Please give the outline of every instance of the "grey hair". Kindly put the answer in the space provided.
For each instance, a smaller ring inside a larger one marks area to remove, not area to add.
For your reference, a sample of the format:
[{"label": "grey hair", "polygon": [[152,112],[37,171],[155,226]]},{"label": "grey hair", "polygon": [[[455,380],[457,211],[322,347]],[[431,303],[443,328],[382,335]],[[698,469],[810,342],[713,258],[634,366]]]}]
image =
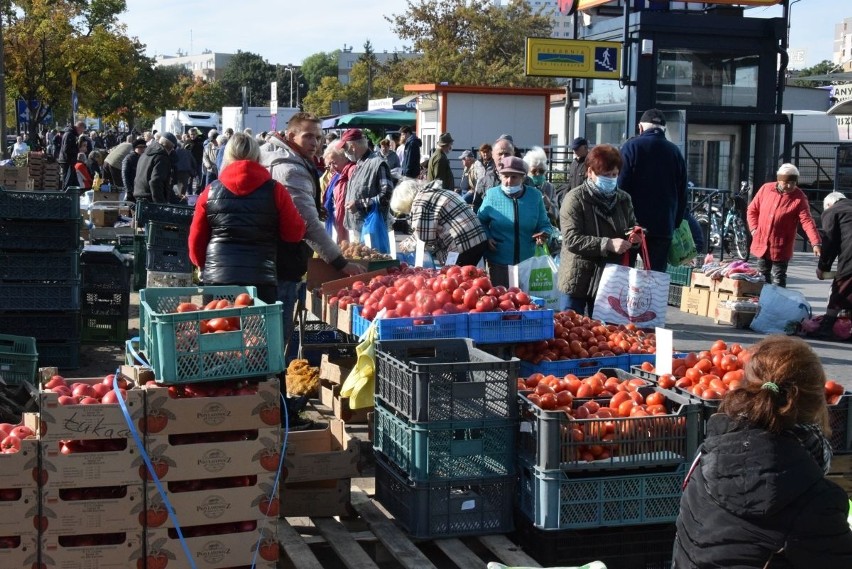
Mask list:
[{"label": "grey hair", "polygon": [[840,192],[835,191],[830,193],[824,198],[823,202],[823,206],[824,210],[829,208],[839,201],[847,198],[844,194]]},{"label": "grey hair", "polygon": [[390,208],[395,212],[402,214],[406,214],[410,213],[413,202],[417,194],[424,186],[423,182],[412,179],[404,179],[393,191],[390,202]]},{"label": "grey hair", "polygon": [[331,157],[338,156],[345,156],[343,145],[338,143],[337,141],[332,141],[332,143],[328,145],[323,153],[323,157],[327,162]]},{"label": "grey hair", "polygon": [[219,134],[216,138],[216,143],[221,146],[227,142],[228,138],[225,134]]},{"label": "grey hair", "polygon": [[222,163],[223,170],[228,165],[233,162],[241,160],[248,160],[258,162],[260,158],[260,147],[254,137],[245,133],[234,133],[229,139],[224,152]]},{"label": "grey hair", "polygon": [[535,169],[546,170],[548,166],[547,156],[542,147],[534,146],[525,154],[523,160],[527,165],[529,170]]},{"label": "grey hair", "polygon": [[783,163],[779,168],[776,174],[778,176],[793,176],[797,178],[799,177],[799,172],[798,168],[794,165],[789,163]]}]

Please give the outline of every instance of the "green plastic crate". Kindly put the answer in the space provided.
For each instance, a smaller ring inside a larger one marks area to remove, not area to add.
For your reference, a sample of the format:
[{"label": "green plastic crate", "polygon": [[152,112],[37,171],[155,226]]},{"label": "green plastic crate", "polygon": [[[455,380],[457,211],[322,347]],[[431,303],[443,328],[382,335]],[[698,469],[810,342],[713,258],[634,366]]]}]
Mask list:
[{"label": "green plastic crate", "polygon": [[375,409],[373,447],[417,482],[496,476],[507,476],[514,474],[516,421],[510,419],[496,420],[414,423],[398,418],[377,399]]},{"label": "green plastic crate", "polygon": [[[144,348],[158,383],[172,384],[266,376],[284,371],[282,310],[283,306],[280,302],[269,305],[254,297],[254,306],[178,313],[156,312],[151,306],[161,305],[160,310],[175,310],[161,307],[179,301],[193,293],[216,295],[221,291],[223,297],[235,296],[249,287],[189,287],[185,288],[145,289],[141,294],[141,314],[145,316],[145,327],[142,332],[145,342]],[[239,318],[240,330],[221,333],[201,333],[202,322],[214,318]]]},{"label": "green plastic crate", "polygon": [[679,266],[667,265],[667,272],[670,276],[670,283],[676,285],[681,285],[690,286],[691,276],[693,268],[689,266]]},{"label": "green plastic crate", "polygon": [[38,366],[38,356],[35,338],[23,336],[5,335],[0,335],[0,377],[7,385],[17,385],[25,382],[34,383]]},{"label": "green plastic crate", "polygon": [[133,265],[132,288],[138,292],[146,287],[147,273],[146,265],[147,249],[146,242],[144,234],[134,235],[133,246],[133,252],[134,258]]},{"label": "green plastic crate", "polygon": [[683,481],[689,465],[685,463],[672,470],[615,476],[610,473],[595,477],[575,478],[560,470],[541,470],[519,459],[519,509],[537,528],[545,530],[579,529],[599,527],[633,526],[674,522],[679,512]]}]

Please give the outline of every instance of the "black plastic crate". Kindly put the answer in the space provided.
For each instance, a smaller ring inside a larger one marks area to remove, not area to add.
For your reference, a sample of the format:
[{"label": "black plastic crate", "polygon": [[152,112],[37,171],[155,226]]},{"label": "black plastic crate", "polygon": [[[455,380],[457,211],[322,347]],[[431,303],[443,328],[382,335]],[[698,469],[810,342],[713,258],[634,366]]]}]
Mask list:
[{"label": "black plastic crate", "polygon": [[50,341],[75,340],[80,338],[80,311],[71,312],[8,312],[0,313],[0,333],[34,337],[38,341]]},{"label": "black plastic crate", "polygon": [[669,287],[667,303],[670,306],[676,307],[680,307],[684,288],[683,286],[671,283]]},{"label": "black plastic crate", "polygon": [[10,219],[43,220],[80,220],[80,188],[71,187],[62,192],[34,191],[8,191],[0,186],[0,210],[3,218]]},{"label": "black plastic crate", "polygon": [[145,201],[137,203],[135,215],[136,227],[145,227],[151,221],[180,225],[188,227],[191,223],[194,212],[194,206],[188,206],[169,204],[158,204]]},{"label": "black plastic crate", "polygon": [[111,343],[124,344],[128,338],[128,318],[125,316],[106,316],[87,314],[82,317],[82,324],[81,339],[82,343]]},{"label": "black plastic crate", "polygon": [[426,539],[506,533],[513,529],[512,508],[515,480],[515,476],[485,477],[418,483],[411,480],[403,473],[377,456],[375,482],[376,499],[391,513],[399,524],[413,537]]},{"label": "black plastic crate", "polygon": [[192,273],[192,266],[187,248],[177,249],[170,249],[148,246],[146,257],[146,270],[150,271],[174,273]]},{"label": "black plastic crate", "polygon": [[133,247],[133,265],[132,288],[137,291],[146,288],[147,273],[146,266],[147,248],[144,234],[138,234],[134,236]]},{"label": "black plastic crate", "polygon": [[79,255],[76,249],[69,249],[65,251],[0,251],[0,281],[6,282],[27,281],[71,281],[80,279]]},{"label": "black plastic crate", "polygon": [[[355,357],[355,350],[358,342],[352,342],[350,336],[321,321],[309,321],[304,323],[304,328],[301,337],[301,358],[305,359],[313,366],[319,366],[324,353],[336,358]],[[300,333],[297,327],[293,332],[289,346],[285,356],[287,362],[299,357],[300,339]]]},{"label": "black plastic crate", "polygon": [[79,367],[80,355],[80,340],[75,341],[57,342],[37,342],[38,357],[38,363],[39,367],[57,367],[61,369],[75,369]]},{"label": "black plastic crate", "polygon": [[69,311],[80,310],[80,281],[24,283],[0,283],[0,311]]},{"label": "black plastic crate", "polygon": [[0,219],[0,249],[22,251],[55,251],[78,250],[81,242],[80,238],[81,220],[58,221],[50,220],[32,220]]},{"label": "black plastic crate", "polygon": [[154,221],[150,221],[147,225],[146,230],[146,236],[147,246],[167,249],[180,250],[188,250],[188,243],[189,227],[184,225],[178,225]]},{"label": "black plastic crate", "polygon": [[127,290],[84,290],[81,301],[81,309],[83,316],[91,315],[96,316],[111,316],[128,318],[129,314],[129,308],[130,292]]},{"label": "black plastic crate", "polygon": [[518,513],[515,519],[515,539],[527,553],[544,566],[580,566],[595,560],[603,562],[608,569],[667,569],[671,567],[673,547],[676,529],[674,523],[632,527],[602,528],[587,530],[560,530],[550,531],[538,529],[522,514]]},{"label": "black plastic crate", "polygon": [[123,263],[119,265],[89,264],[81,265],[82,279],[82,287],[84,291],[113,291],[130,292],[131,278],[131,272],[130,267]]}]

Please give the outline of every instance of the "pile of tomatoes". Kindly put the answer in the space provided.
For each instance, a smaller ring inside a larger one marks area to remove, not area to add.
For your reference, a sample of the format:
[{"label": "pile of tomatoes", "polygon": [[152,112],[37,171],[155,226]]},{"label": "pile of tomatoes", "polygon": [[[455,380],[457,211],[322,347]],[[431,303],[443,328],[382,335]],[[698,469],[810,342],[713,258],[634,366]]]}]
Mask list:
[{"label": "pile of tomatoes", "polygon": [[79,405],[118,404],[119,393],[123,400],[127,401],[127,389],[133,388],[126,378],[118,375],[117,382],[119,389],[117,394],[114,389],[114,381],[116,377],[114,374],[108,374],[100,381],[74,382],[69,385],[64,377],[59,375],[54,375],[42,385],[42,391],[59,394],[57,401],[59,405]]},{"label": "pile of tomatoes", "polygon": [[368,320],[373,320],[378,312],[384,309],[386,318],[435,316],[473,312],[498,312],[536,310],[540,308],[532,302],[529,295],[516,287],[493,286],[487,272],[472,266],[448,266],[438,270],[415,268],[406,268],[398,273],[373,277],[369,282],[357,281],[348,287],[339,290],[329,299],[328,304],[345,310],[351,304],[362,305],[361,316]]},{"label": "pile of tomatoes", "polygon": [[520,344],[516,347],[515,354],[519,359],[536,364],[543,362],[600,357],[610,357],[626,354],[641,354],[656,353],[656,334],[638,329],[634,324],[620,325],[607,325],[600,321],[579,314],[572,310],[568,310],[554,314],[554,338],[550,340]]},{"label": "pile of tomatoes", "polygon": [[[212,300],[203,307],[190,302],[180,303],[176,309],[177,313],[193,312],[205,310],[215,310],[235,308],[242,308],[253,305],[254,301],[252,297],[247,293],[240,293],[233,302],[226,299]],[[232,317],[217,317],[200,321],[200,333],[204,334],[236,331],[241,329],[239,316]]]}]

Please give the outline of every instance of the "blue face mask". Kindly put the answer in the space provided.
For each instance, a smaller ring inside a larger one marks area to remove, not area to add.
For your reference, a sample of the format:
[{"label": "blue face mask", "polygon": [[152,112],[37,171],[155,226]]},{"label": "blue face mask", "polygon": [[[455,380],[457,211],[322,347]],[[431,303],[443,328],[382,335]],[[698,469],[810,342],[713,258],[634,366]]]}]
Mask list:
[{"label": "blue face mask", "polygon": [[501,188],[504,193],[509,196],[516,195],[522,191],[522,185],[510,186],[502,185]]},{"label": "blue face mask", "polygon": [[617,178],[615,177],[597,176],[595,184],[598,190],[603,194],[608,196],[612,195],[616,192],[617,188]]}]

